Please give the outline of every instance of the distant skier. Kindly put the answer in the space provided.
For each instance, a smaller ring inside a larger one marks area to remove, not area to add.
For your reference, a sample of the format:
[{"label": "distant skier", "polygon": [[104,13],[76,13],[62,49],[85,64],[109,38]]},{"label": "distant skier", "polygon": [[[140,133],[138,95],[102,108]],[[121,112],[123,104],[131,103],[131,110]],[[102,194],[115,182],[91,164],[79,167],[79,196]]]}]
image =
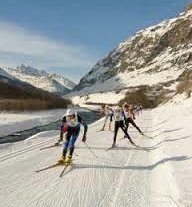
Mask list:
[{"label": "distant skier", "polygon": [[138,130],[140,134],[144,135],[140,128],[137,126],[133,119],[134,115],[133,117],[132,110],[132,106],[131,106],[126,103],[124,103],[123,107],[123,111],[125,119],[125,127],[126,131],[128,131],[129,123],[133,124],[131,125],[133,126]]},{"label": "distant skier", "polygon": [[124,124],[125,117],[124,114],[123,110],[118,106],[116,106],[113,112],[113,116],[115,123],[114,135],[112,147],[114,147],[116,144],[116,139],[119,128],[121,128],[124,133],[126,137],[127,138],[128,138],[131,143],[131,144],[135,145],[135,144],[130,137],[128,133]]},{"label": "distant skier", "polygon": [[[66,133],[66,137],[65,139],[64,146],[63,150],[62,157],[58,162],[62,164],[66,163],[70,163],[72,162],[72,158],[75,147],[75,143],[79,135],[81,125],[85,126],[84,127],[84,132],[82,140],[84,142],[86,142],[86,135],[88,128],[87,124],[86,123],[81,117],[81,116],[77,114],[78,113],[71,109],[68,109],[62,121],[63,123],[63,132]],[[69,150],[69,154],[67,158],[66,159],[67,153]]]},{"label": "distant skier", "polygon": [[138,115],[141,114],[142,114],[143,107],[142,104],[139,104],[138,107]]},{"label": "distant skier", "polygon": [[141,104],[137,104],[134,108],[135,112],[135,114],[139,116],[142,112],[143,107],[142,106]]},{"label": "distant skier", "polygon": [[112,116],[113,112],[112,108],[107,105],[106,104],[103,110],[104,115],[105,113],[105,118],[103,127],[102,127],[101,131],[104,131],[105,129],[106,124],[109,118],[109,130],[111,131],[112,120]]}]

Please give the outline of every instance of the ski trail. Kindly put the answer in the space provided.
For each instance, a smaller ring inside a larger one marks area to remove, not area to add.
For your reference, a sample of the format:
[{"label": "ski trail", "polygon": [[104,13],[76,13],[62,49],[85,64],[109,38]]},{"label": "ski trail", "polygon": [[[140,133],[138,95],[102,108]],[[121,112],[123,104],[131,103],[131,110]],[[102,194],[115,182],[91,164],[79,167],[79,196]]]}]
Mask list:
[{"label": "ski trail", "polygon": [[[118,196],[120,192],[121,187],[124,180],[125,175],[125,171],[123,168],[122,171],[120,175],[118,183],[116,187],[115,193],[113,197],[111,207],[115,207]],[[128,165],[130,160],[131,160],[132,156],[132,153],[128,158],[126,163],[125,164],[126,167]]]},{"label": "ski trail", "polygon": [[111,183],[112,182],[108,182],[109,186],[110,186],[108,190],[106,190],[106,191],[102,197],[101,198],[98,204],[97,206],[96,204],[96,207],[100,207],[103,206],[103,203],[105,200],[110,194],[112,190],[113,189],[116,182],[116,180],[114,181]]},{"label": "ski trail", "polygon": [[[49,150],[32,150],[31,153],[23,152],[23,156],[16,156],[13,161],[7,160],[1,163],[0,170],[0,180],[1,184],[0,189],[1,206],[8,206],[12,207],[12,202],[16,206],[21,207],[25,206],[36,207],[54,206],[55,207],[107,207],[122,207],[126,206],[141,207],[148,207],[142,200],[148,199],[147,188],[148,182],[147,178],[149,175],[147,170],[140,170],[140,165],[148,164],[148,159],[149,153],[143,150],[139,150],[131,145],[127,139],[123,140],[119,140],[123,133],[119,133],[117,142],[118,147],[112,150],[106,152],[105,149],[112,144],[113,135],[107,131],[95,133],[95,128],[99,126],[97,123],[94,127],[90,127],[88,133],[88,144],[97,156],[96,159],[85,145],[79,140],[75,153],[79,155],[74,157],[75,159],[73,169],[61,178],[59,176],[63,167],[58,167],[39,173],[35,173],[35,171],[56,162],[62,152],[62,148],[53,148]],[[131,136],[137,144],[151,143],[151,140],[140,139],[138,132],[131,132]],[[38,140],[31,140],[34,148],[40,148],[39,145],[45,143],[38,143],[42,140],[40,136]],[[53,136],[48,141],[52,142],[57,136]],[[28,145],[24,142],[24,149]],[[145,126],[149,123],[145,121]],[[135,198],[141,199],[141,201]],[[31,148],[26,150],[31,150]]]},{"label": "ski trail", "polygon": [[21,155],[28,152],[38,149],[46,144],[48,144],[52,143],[52,140],[47,140],[49,141],[41,142],[33,146],[24,148],[24,149],[19,150],[8,154],[0,157],[0,162],[2,162],[9,159],[14,158],[17,156]]}]

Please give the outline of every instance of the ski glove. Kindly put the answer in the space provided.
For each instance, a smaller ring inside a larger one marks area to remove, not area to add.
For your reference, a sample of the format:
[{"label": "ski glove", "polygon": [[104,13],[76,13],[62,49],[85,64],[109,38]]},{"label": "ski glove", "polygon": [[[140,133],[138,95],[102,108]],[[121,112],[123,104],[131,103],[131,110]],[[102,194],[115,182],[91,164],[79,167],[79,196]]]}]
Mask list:
[{"label": "ski glove", "polygon": [[83,134],[82,142],[86,142],[86,138],[87,139],[85,134],[84,136]]}]

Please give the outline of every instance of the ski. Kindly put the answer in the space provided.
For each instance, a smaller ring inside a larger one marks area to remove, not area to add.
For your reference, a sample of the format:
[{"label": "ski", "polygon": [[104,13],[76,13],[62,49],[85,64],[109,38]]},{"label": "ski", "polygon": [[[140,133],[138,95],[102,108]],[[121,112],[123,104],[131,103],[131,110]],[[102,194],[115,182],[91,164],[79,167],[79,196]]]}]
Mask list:
[{"label": "ski", "polygon": [[113,149],[117,147],[117,145],[113,146],[112,146],[106,149],[105,151],[108,151]]},{"label": "ski", "polygon": [[143,134],[142,136],[145,138],[152,139],[154,138],[148,135]]},{"label": "ski", "polygon": [[107,131],[103,129],[98,129],[100,130],[96,130],[96,132]]},{"label": "ski", "polygon": [[72,163],[66,163],[63,168],[63,169],[60,174],[59,177],[62,178],[68,167],[72,167]]},{"label": "ski", "polygon": [[46,167],[39,170],[34,171],[37,173],[50,169],[58,166],[62,166],[62,164],[58,163],[51,165]]},{"label": "ski", "polygon": [[126,139],[126,137],[123,137],[118,140],[121,140]]},{"label": "ski", "polygon": [[106,151],[108,151],[113,149],[115,147],[110,147],[105,150]]},{"label": "ski", "polygon": [[43,150],[55,147],[61,146],[61,144],[58,145],[54,144],[46,147],[40,148],[40,150]]}]

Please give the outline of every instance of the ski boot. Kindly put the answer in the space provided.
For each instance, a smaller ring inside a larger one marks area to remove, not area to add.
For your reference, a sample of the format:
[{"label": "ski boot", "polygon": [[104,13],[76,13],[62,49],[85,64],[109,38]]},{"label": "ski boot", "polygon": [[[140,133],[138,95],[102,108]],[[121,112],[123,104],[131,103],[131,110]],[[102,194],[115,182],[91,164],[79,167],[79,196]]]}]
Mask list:
[{"label": "ski boot", "polygon": [[63,155],[62,157],[59,161],[58,159],[58,164],[65,164],[65,157]]},{"label": "ski boot", "polygon": [[72,157],[73,156],[69,155],[66,160],[65,163],[67,164],[71,164],[72,162]]}]

